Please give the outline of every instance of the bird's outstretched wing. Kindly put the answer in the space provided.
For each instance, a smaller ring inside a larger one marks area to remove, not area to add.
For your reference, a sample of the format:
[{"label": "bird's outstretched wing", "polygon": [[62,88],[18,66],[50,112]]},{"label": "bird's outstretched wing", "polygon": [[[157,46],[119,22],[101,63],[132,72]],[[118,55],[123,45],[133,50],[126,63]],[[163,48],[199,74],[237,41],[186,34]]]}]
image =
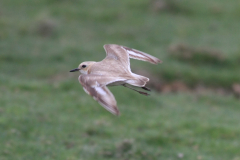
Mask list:
[{"label": "bird's outstretched wing", "polygon": [[141,51],[134,49],[123,46],[118,45],[114,44],[107,44],[103,46],[105,47],[104,48],[107,54],[107,55],[106,59],[113,58],[117,60],[123,61],[121,62],[125,65],[131,66],[130,65],[129,58],[131,58],[135,59],[149,62],[153,64],[162,63],[160,62],[162,61],[157,58]]},{"label": "bird's outstretched wing", "polygon": [[140,60],[149,62],[153,64],[161,63],[162,61],[157,58],[153,56],[138,50],[130,48],[124,46],[120,46],[125,50],[126,50],[129,55],[130,58]]},{"label": "bird's outstretched wing", "polygon": [[117,107],[117,103],[114,96],[106,86],[108,84],[112,83],[116,81],[121,81],[121,79],[116,79],[116,77],[103,77],[99,75],[85,75],[83,74],[79,76],[79,81],[83,87],[84,91],[88,94],[92,96],[95,100],[107,110],[113,114],[115,115],[119,115],[120,113]]}]

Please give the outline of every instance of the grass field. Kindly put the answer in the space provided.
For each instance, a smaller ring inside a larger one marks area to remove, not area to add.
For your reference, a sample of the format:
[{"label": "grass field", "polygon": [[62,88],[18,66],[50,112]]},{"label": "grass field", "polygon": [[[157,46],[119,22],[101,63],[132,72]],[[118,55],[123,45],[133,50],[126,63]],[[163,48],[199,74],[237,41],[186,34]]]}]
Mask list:
[{"label": "grass field", "polygon": [[[107,159],[140,160],[152,159],[173,160],[177,159],[192,160],[240,160],[240,101],[231,94],[232,85],[240,82],[240,35],[239,30],[240,2],[236,0],[227,1],[221,0],[180,0],[163,1],[131,0],[113,1],[107,0],[97,1],[89,0],[85,1],[79,0],[0,0],[0,152],[0,160],[24,160],[28,159],[41,160],[84,160]],[[145,97],[123,87],[110,87],[116,98],[121,114],[120,118],[110,114],[89,96],[83,90],[77,79],[79,73],[68,73],[71,69],[76,68],[80,62],[91,60],[100,61],[106,56],[102,46],[108,43],[120,44],[146,52],[163,60],[162,64],[156,66],[149,63],[131,60],[132,69],[136,71],[142,70],[153,75],[164,84],[180,81],[191,88],[201,85],[211,88],[220,88],[224,90],[224,94],[220,94],[213,89],[200,92],[195,91],[171,93],[152,91],[151,96]]]}]

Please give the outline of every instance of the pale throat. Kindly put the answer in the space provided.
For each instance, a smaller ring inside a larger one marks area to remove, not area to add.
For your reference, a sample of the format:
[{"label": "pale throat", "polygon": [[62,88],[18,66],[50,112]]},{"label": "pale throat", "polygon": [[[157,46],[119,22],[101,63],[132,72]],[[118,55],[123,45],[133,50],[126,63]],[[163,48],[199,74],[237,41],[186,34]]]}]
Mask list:
[{"label": "pale throat", "polygon": [[87,71],[88,70],[80,70],[80,73],[84,74],[88,74]]}]

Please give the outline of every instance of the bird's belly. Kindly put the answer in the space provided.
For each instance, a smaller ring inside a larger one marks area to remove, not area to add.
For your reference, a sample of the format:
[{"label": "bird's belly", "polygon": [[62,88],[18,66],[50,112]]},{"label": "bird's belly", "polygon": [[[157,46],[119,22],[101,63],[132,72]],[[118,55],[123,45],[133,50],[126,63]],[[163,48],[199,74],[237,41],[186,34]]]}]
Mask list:
[{"label": "bird's belly", "polygon": [[108,84],[108,86],[116,86],[125,84],[125,82],[123,81],[118,81]]}]

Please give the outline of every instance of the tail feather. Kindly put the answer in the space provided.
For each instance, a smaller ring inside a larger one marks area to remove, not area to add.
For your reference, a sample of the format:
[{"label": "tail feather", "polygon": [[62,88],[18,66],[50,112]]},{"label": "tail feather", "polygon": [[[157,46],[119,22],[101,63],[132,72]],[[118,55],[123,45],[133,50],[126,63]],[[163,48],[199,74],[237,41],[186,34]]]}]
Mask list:
[{"label": "tail feather", "polygon": [[144,87],[149,80],[149,78],[139,75],[132,73],[135,78],[136,79],[131,79],[126,81],[128,84],[139,87]]}]

